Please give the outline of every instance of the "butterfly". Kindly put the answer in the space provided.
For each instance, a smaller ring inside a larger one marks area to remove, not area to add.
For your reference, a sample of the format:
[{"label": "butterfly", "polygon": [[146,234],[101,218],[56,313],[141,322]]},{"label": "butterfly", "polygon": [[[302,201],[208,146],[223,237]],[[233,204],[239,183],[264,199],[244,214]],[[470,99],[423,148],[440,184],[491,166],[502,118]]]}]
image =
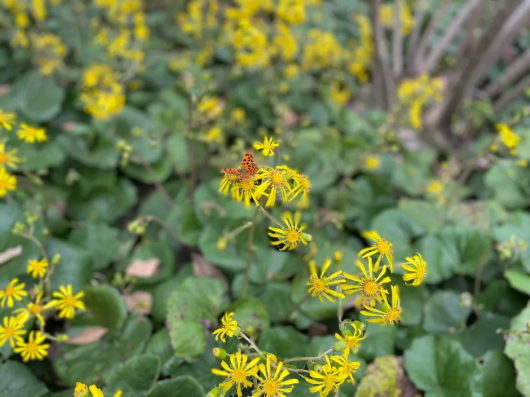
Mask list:
[{"label": "butterfly", "polygon": [[246,153],[243,159],[240,167],[236,169],[234,168],[230,168],[222,169],[221,172],[230,175],[234,175],[240,180],[246,180],[251,178],[255,176],[259,170],[259,168],[255,162],[253,155],[250,153]]}]

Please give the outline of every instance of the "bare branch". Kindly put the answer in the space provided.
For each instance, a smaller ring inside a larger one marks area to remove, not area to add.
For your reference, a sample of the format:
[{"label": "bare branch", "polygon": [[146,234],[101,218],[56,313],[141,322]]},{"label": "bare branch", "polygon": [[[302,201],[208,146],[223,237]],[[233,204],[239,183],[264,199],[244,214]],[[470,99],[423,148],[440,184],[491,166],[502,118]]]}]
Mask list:
[{"label": "bare branch", "polygon": [[427,55],[427,59],[424,64],[424,70],[419,72],[430,73],[440,60],[449,46],[452,42],[464,24],[468,19],[485,0],[470,0],[460,11],[457,16],[449,26],[440,40],[430,53]]},{"label": "bare branch", "polygon": [[487,1],[481,1],[475,12],[473,12],[465,27],[466,32],[465,36],[461,41],[457,52],[455,58],[455,64],[459,64],[462,60],[462,58],[469,54],[469,52],[473,47],[476,40],[476,29],[479,22],[486,7]]},{"label": "bare branch", "polygon": [[388,109],[393,92],[393,77],[386,57],[387,53],[385,47],[383,31],[379,16],[380,10],[381,0],[373,0],[371,10],[371,19],[373,30],[375,46],[374,61],[374,75],[373,79],[377,84],[375,88],[379,88],[379,92],[376,92],[377,105],[384,110]]},{"label": "bare branch", "polygon": [[417,48],[416,52],[414,56],[414,64],[416,72],[421,75],[425,69],[424,64],[424,60],[427,49],[432,35],[438,28],[447,10],[450,5],[450,0],[441,0],[436,12],[434,16],[432,16],[426,29]]},{"label": "bare branch", "polygon": [[426,0],[420,0],[417,4],[414,16],[414,26],[411,33],[410,32],[407,48],[407,54],[406,58],[407,70],[408,73],[413,74],[414,72],[413,67],[414,69],[413,61],[414,57],[419,41],[422,27],[423,19],[426,7]]},{"label": "bare branch", "polygon": [[401,17],[403,4],[403,0],[395,0],[394,16],[394,20],[392,42],[393,69],[396,80],[401,76],[403,69],[403,47],[402,24]]},{"label": "bare branch", "polygon": [[524,92],[530,85],[530,74],[518,83],[509,91],[496,100],[493,104],[493,109],[495,113],[500,110],[510,103],[513,100]]},{"label": "bare branch", "polygon": [[486,86],[485,90],[487,94],[491,97],[497,94],[510,84],[519,78],[523,73],[527,72],[530,68],[530,49],[528,49],[520,56],[510,65],[506,68],[501,76]]}]

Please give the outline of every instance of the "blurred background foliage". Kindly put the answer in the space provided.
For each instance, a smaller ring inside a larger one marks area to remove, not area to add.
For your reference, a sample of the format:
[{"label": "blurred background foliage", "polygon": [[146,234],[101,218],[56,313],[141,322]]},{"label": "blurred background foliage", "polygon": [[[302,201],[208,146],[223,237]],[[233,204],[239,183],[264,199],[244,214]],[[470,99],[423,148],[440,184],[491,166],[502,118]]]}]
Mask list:
[{"label": "blurred background foliage", "polygon": [[[111,395],[121,389],[125,396],[203,396],[220,381],[210,371],[220,363],[210,352],[218,344],[211,335],[224,311],[233,311],[240,326],[254,335],[262,349],[282,357],[319,355],[335,341],[337,306],[314,298],[303,303],[294,318],[289,315],[306,294],[310,259],[340,258],[334,268],[351,273],[358,251],[367,244],[360,232],[373,229],[393,244],[396,264],[420,251],[429,266],[423,286],[401,289],[403,315],[399,326],[370,326],[357,358],[362,362],[356,384],[340,388],[340,396],[503,396],[530,395],[529,309],[530,281],[530,174],[529,83],[530,59],[529,0],[441,0],[189,0],[2,0],[0,10],[0,166],[0,287],[4,288],[16,277],[31,289],[35,281],[25,272],[28,261],[41,255],[35,243],[12,233],[16,222],[27,222],[27,212],[39,214],[32,233],[43,244],[48,256],[61,255],[50,282],[54,290],[69,283],[75,291],[83,290],[86,309],[69,322],[53,316],[46,323],[47,333],[69,335],[70,343],[52,342],[46,359],[23,364],[7,343],[0,350],[0,390],[7,396],[70,396],[76,382],[95,383]],[[249,147],[268,136],[280,143],[273,158],[254,153],[258,166],[284,164],[308,176],[312,186],[308,197],[275,206],[270,212],[279,219],[285,211],[298,212],[313,241],[286,253],[273,247],[267,234],[268,218],[259,219],[253,240],[248,292],[241,294],[248,250],[246,232],[227,239],[227,234],[251,220],[254,210],[218,191],[223,168],[237,167]],[[354,298],[344,302],[345,317],[359,318]],[[307,384],[299,384],[291,396],[310,396]],[[402,285],[400,265],[392,281]],[[10,155],[24,160],[9,164]]]}]

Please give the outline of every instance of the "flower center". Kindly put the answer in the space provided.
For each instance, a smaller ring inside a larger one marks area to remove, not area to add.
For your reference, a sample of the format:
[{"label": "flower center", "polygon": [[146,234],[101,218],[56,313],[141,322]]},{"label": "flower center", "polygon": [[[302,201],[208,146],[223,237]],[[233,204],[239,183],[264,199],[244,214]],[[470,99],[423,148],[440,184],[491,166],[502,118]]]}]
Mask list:
[{"label": "flower center", "polygon": [[67,295],[65,298],[65,305],[68,306],[73,306],[75,302],[75,300],[73,296],[71,295]]},{"label": "flower center", "polygon": [[385,240],[382,240],[378,242],[377,241],[376,246],[378,250],[381,254],[386,255],[390,254],[392,250],[392,244],[389,242]]},{"label": "flower center", "polygon": [[5,153],[0,153],[0,164],[7,164],[8,158],[7,154]]},{"label": "flower center", "polygon": [[315,290],[319,293],[324,292],[326,288],[326,285],[323,280],[316,278],[318,279],[313,280],[313,286]]},{"label": "flower center", "polygon": [[332,390],[334,387],[336,383],[336,380],[334,375],[330,374],[325,377],[323,382],[325,385],[327,390]]},{"label": "flower center", "polygon": [[271,380],[266,380],[264,383],[264,390],[266,395],[269,396],[276,396],[279,391],[279,386],[276,380],[270,379]]},{"label": "flower center", "polygon": [[38,344],[34,342],[30,342],[26,344],[26,350],[31,353],[33,352],[37,352],[38,348]]},{"label": "flower center", "polygon": [[[0,190],[6,190],[7,188],[7,181],[4,180],[0,180]],[[6,296],[8,296],[8,295],[6,291]],[[5,290],[7,291],[7,289]]]},{"label": "flower center", "polygon": [[385,316],[386,322],[390,324],[397,323],[400,319],[401,309],[399,308],[392,308],[387,312]]},{"label": "flower center", "polygon": [[254,187],[254,180],[251,178],[246,180],[241,181],[241,183],[240,185],[243,190],[251,191]]},{"label": "flower center", "polygon": [[368,280],[364,283],[363,288],[363,294],[371,296],[376,295],[379,289],[379,287],[377,283],[373,280]]},{"label": "flower center", "polygon": [[296,243],[299,239],[300,234],[298,231],[294,230],[290,230],[285,236],[286,240],[290,243]]},{"label": "flower center", "polygon": [[[5,290],[4,295],[8,297],[14,295],[16,291],[15,290],[11,285],[8,285]],[[2,182],[4,181],[0,181],[0,189],[2,186]]]},{"label": "flower center", "polygon": [[12,327],[6,327],[5,330],[5,336],[7,339],[12,338],[15,336],[15,329]]},{"label": "flower center", "polygon": [[41,313],[41,305],[37,304],[30,304],[29,308],[29,312],[36,315]]},{"label": "flower center", "polygon": [[279,172],[277,171],[272,171],[269,176],[269,179],[272,184],[276,186],[282,186],[285,182],[284,176]]},{"label": "flower center", "polygon": [[241,369],[235,369],[232,375],[233,380],[237,383],[243,383],[246,379],[246,374],[245,370]]},{"label": "flower center", "polygon": [[420,279],[421,280],[425,276],[427,272],[426,273],[426,268],[422,267],[419,267],[416,271],[416,278]]},{"label": "flower center", "polygon": [[355,347],[359,347],[359,339],[355,336],[346,336],[345,338],[347,345],[350,349]]}]

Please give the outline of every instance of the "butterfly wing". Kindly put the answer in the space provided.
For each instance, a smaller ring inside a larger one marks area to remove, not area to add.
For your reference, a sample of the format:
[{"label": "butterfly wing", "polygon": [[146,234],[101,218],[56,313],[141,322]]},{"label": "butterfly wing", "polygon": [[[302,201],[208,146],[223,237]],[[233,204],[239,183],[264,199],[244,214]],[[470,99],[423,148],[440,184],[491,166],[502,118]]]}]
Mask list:
[{"label": "butterfly wing", "polygon": [[242,161],[241,167],[251,176],[252,176],[256,175],[259,170],[259,168],[255,162],[253,155],[250,153],[246,153]]},{"label": "butterfly wing", "polygon": [[250,178],[252,176],[243,173],[241,172],[237,169],[231,168],[227,168],[229,169],[222,169],[221,172],[226,174],[235,176],[240,180],[245,180]]}]

